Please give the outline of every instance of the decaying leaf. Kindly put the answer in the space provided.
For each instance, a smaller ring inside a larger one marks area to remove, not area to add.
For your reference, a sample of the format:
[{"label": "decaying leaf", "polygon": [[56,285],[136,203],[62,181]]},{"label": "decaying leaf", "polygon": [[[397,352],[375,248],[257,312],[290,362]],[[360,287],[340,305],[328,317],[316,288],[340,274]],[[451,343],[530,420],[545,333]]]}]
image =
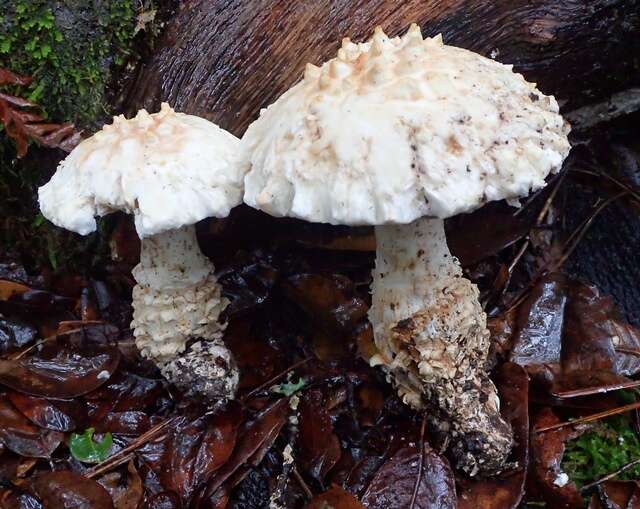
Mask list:
[{"label": "decaying leaf", "polygon": [[553,507],[572,509],[583,508],[583,500],[576,486],[561,469],[561,464],[567,440],[577,437],[587,428],[583,426],[575,427],[568,426],[553,430],[536,433],[536,429],[553,425],[562,421],[549,408],[545,407],[536,415],[532,421],[531,450],[531,465],[529,471],[528,490],[531,495],[542,497],[545,502]]},{"label": "decaying leaf", "polygon": [[520,308],[517,319],[518,328],[509,360],[520,365],[539,365],[559,362],[561,352],[564,321],[564,312],[567,299],[566,279],[563,275],[551,274],[540,281]]},{"label": "decaying leaf", "polygon": [[[66,432],[74,430],[76,426],[76,421],[73,414],[77,415],[82,411],[75,407],[74,401],[64,402],[58,406],[54,403],[44,398],[29,395],[14,391],[8,391],[8,398],[15,407],[32,422],[39,427],[56,431]],[[72,407],[73,411],[69,411]]]},{"label": "decaying leaf", "polygon": [[106,474],[97,480],[100,485],[107,490],[113,501],[114,509],[137,509],[140,505],[142,501],[144,493],[141,479],[132,461],[130,461],[127,466],[126,470],[122,469]]},{"label": "decaying leaf", "polygon": [[596,494],[593,495],[589,505],[589,509],[638,509],[640,506],[640,481],[621,481],[609,480],[597,486]]},{"label": "decaying leaf", "polygon": [[[418,446],[415,445],[399,449],[376,473],[361,499],[363,505],[368,509],[385,509],[393,507],[410,507],[417,479],[420,479],[414,504],[414,509],[453,509],[457,508],[455,484],[453,473],[447,461],[435,452],[426,442],[422,457]],[[419,476],[420,465],[423,461],[421,475]]]},{"label": "decaying leaf", "polygon": [[[288,398],[283,398],[276,401],[256,415],[255,418],[244,424],[238,432],[238,438],[234,449],[229,459],[215,474],[208,483],[204,496],[207,499],[216,498],[215,495],[219,488],[246,464],[257,464],[266,451],[277,437],[285,423],[288,411]],[[253,461],[253,456],[258,456]]]},{"label": "decaying leaf", "polygon": [[333,430],[331,421],[320,390],[310,390],[304,394],[299,405],[300,417],[300,426],[301,460],[306,472],[321,483],[325,476],[338,461],[341,454],[339,441]]},{"label": "decaying leaf", "polygon": [[42,473],[30,478],[27,484],[27,489],[41,501],[45,508],[68,509],[115,509],[111,496],[98,482],[71,471],[64,470]]},{"label": "decaying leaf", "polygon": [[56,399],[70,398],[91,392],[108,381],[118,365],[120,358],[119,350],[112,347],[87,347],[82,349],[70,348],[44,350],[35,355],[16,359],[0,360],[0,383],[17,391],[33,395]]},{"label": "decaying leaf", "polygon": [[4,398],[0,398],[0,442],[8,449],[19,455],[30,457],[49,458],[62,441],[64,435],[60,432],[42,429],[33,425]]},{"label": "decaying leaf", "polygon": [[[27,152],[29,140],[33,140],[44,146],[61,149],[70,152],[82,139],[81,132],[76,130],[73,124],[69,123],[61,124],[47,123],[41,114],[36,113],[38,106],[30,101],[11,95],[0,93],[0,123],[4,128],[5,133],[15,142],[18,158],[24,157]],[[0,69],[0,85],[24,85],[30,83],[30,78],[17,75],[5,69]]]},{"label": "decaying leaf", "polygon": [[328,333],[343,333],[352,330],[366,315],[369,307],[355,294],[352,282],[348,278],[336,274],[328,276],[317,274],[297,274],[287,279],[285,290],[292,300],[298,304],[307,314],[312,322],[317,326],[322,328]]},{"label": "decaying leaf", "polygon": [[203,416],[193,421],[183,418],[172,430],[162,457],[162,468],[160,472],[160,481],[165,488],[179,494],[184,504],[187,505],[196,489],[204,485],[215,471],[228,460],[235,446],[240,414],[233,410],[212,416]]},{"label": "decaying leaf", "polygon": [[351,494],[335,484],[330,489],[314,497],[305,507],[305,509],[363,509],[364,506]]}]

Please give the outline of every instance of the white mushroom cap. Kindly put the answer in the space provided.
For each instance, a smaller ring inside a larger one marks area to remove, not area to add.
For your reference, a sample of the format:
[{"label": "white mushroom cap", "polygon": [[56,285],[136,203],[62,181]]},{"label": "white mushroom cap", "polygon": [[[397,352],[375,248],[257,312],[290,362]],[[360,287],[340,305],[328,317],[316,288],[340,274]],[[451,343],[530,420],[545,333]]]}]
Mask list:
[{"label": "white mushroom cap", "polygon": [[225,217],[233,207],[241,202],[244,171],[239,158],[239,139],[203,118],[176,112],[165,102],[159,112],[151,115],[142,109],[135,118],[115,117],[113,123],[78,145],[60,165],[49,183],[39,189],[39,201],[43,215],[57,225],[84,235],[96,230],[95,217],[119,210],[134,214],[137,233],[143,237],[194,223],[207,217]]},{"label": "white mushroom cap", "polygon": [[443,218],[475,209],[488,201],[521,197],[545,185],[545,176],[558,171],[569,150],[568,126],[558,113],[558,105],[553,97],[544,95],[509,67],[469,51],[443,44],[440,36],[424,40],[415,24],[402,38],[389,38],[378,28],[370,41],[356,45],[345,38],[337,57],[318,67],[308,65],[303,80],[279,97],[248,129],[242,142],[252,167],[245,178],[245,203],[276,216],[289,216],[317,222],[354,225],[365,224],[407,223],[425,215]]}]

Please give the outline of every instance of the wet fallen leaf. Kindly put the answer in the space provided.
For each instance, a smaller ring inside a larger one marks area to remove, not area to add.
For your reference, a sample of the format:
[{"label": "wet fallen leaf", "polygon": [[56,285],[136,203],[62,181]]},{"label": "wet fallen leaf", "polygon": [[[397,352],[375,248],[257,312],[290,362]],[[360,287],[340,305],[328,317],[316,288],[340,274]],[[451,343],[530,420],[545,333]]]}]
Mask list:
[{"label": "wet fallen leaf", "polygon": [[302,308],[312,322],[329,333],[343,333],[352,330],[366,315],[368,308],[366,304],[355,292],[352,281],[344,276],[336,274],[329,275],[315,274],[299,274],[288,277],[284,288],[286,293],[292,301]]},{"label": "wet fallen leaf", "polygon": [[526,366],[531,365],[539,365],[559,362],[561,353],[565,306],[567,301],[566,278],[559,274],[551,274],[543,279],[531,292],[529,296],[520,308],[517,317],[517,331],[509,360],[514,363]]},{"label": "wet fallen leaf", "polygon": [[89,414],[92,424],[97,429],[109,413],[115,412],[142,411],[146,412],[155,410],[165,394],[166,390],[161,379],[151,379],[123,370],[118,370],[105,384],[84,396],[90,407]]},{"label": "wet fallen leaf", "polygon": [[615,350],[621,347],[631,349],[637,348],[640,343],[640,331],[620,319],[611,297],[601,295],[596,287],[582,284],[574,284],[571,288],[571,297],[568,305],[563,346],[562,363],[563,371],[610,371],[617,374],[632,375],[640,372],[640,357]]},{"label": "wet fallen leaf", "polygon": [[[531,464],[529,469],[528,492],[533,495],[542,497],[544,501],[552,507],[571,509],[584,507],[583,500],[576,486],[561,469],[561,464],[566,441],[580,435],[587,428],[567,426],[562,428],[539,433],[533,432],[531,436]],[[544,408],[532,419],[532,430],[556,424],[562,421],[548,408]]]},{"label": "wet fallen leaf", "polygon": [[116,369],[120,358],[119,351],[114,348],[59,348],[52,352],[44,350],[36,355],[8,360],[0,360],[0,383],[5,385],[19,392],[56,399],[72,398],[92,391],[106,382]]},{"label": "wet fallen leaf", "polygon": [[207,485],[203,498],[208,499],[215,498],[215,492],[253,456],[271,446],[285,424],[288,412],[288,398],[283,398],[276,401],[257,414],[255,418],[245,423],[238,431],[238,437],[235,448],[227,462],[216,472]]},{"label": "wet fallen leaf", "polygon": [[110,495],[102,486],[95,481],[71,471],[55,471],[42,473],[30,478],[26,486],[31,493],[41,500],[45,508],[66,509],[114,509],[114,505]]},{"label": "wet fallen leaf", "polygon": [[23,284],[11,281],[5,280],[0,280],[0,300],[9,300],[15,296],[19,296],[30,290],[30,288]]},{"label": "wet fallen leaf", "polygon": [[114,509],[137,509],[142,502],[144,490],[141,479],[132,461],[130,461],[127,466],[126,470],[121,470],[103,475],[97,482],[109,493],[113,501]]},{"label": "wet fallen leaf", "polygon": [[490,349],[487,362],[489,369],[495,367],[500,361],[504,361],[508,356],[513,346],[516,324],[516,314],[514,309],[512,311],[502,315],[493,317],[488,317],[487,322],[487,327],[490,331],[491,339]]},{"label": "wet fallen leaf", "polygon": [[609,480],[597,486],[597,493],[593,495],[589,509],[636,509],[640,508],[640,482],[636,481],[621,481]]},{"label": "wet fallen leaf", "polygon": [[65,435],[56,431],[44,430],[37,427],[32,424],[19,412],[11,404],[8,400],[0,398],[0,442],[8,449],[22,456],[32,457],[49,458],[53,452],[58,446]]},{"label": "wet fallen leaf", "polygon": [[35,340],[38,331],[34,326],[22,320],[5,318],[0,313],[0,355],[14,352],[20,350]]},{"label": "wet fallen leaf", "polygon": [[511,425],[514,432],[515,447],[509,460],[516,463],[513,467],[500,475],[489,479],[472,480],[465,477],[458,477],[458,509],[514,509],[518,507],[524,494],[526,476],[529,459],[529,433],[528,398],[529,382],[527,373],[522,367],[513,363],[506,363],[501,366],[495,380],[499,393],[502,415]]},{"label": "wet fallen leaf", "polygon": [[299,407],[300,420],[300,442],[301,446],[300,455],[301,462],[309,475],[322,483],[325,476],[338,461],[341,454],[339,441],[333,430],[331,419],[323,400],[323,396],[321,390],[310,390],[305,393],[301,399]]},{"label": "wet fallen leaf", "polygon": [[[42,397],[32,396],[14,391],[8,391],[8,397],[12,404],[33,423],[42,428],[64,432],[73,431],[76,427],[76,422],[72,413],[67,413],[61,408],[54,403]],[[74,402],[65,402],[67,407],[74,404]]]},{"label": "wet fallen leaf", "polygon": [[335,484],[330,489],[318,495],[314,496],[312,500],[305,506],[305,509],[363,509],[364,506],[351,494]]},{"label": "wet fallen leaf", "polygon": [[151,426],[149,417],[145,412],[133,411],[115,412],[111,412],[107,414],[101,419],[95,421],[95,425],[96,431],[103,433],[109,431],[115,434],[128,435],[139,435],[149,430]]},{"label": "wet fallen leaf", "polygon": [[532,226],[535,218],[527,214],[521,214],[515,215],[516,209],[508,206],[504,203],[491,203],[470,214],[460,214],[446,221],[447,242],[452,252],[460,261],[463,266],[470,266],[494,254],[517,241],[526,235]]},{"label": "wet fallen leaf", "polygon": [[174,492],[160,492],[149,497],[145,506],[146,509],[182,509],[182,507],[179,496]]},{"label": "wet fallen leaf", "polygon": [[453,473],[447,461],[436,453],[426,442],[422,458],[419,449],[415,446],[404,447],[397,451],[376,473],[361,499],[363,506],[369,509],[409,508],[413,495],[419,472],[420,460],[424,461],[414,505],[414,509],[453,509],[457,508],[455,485]]},{"label": "wet fallen leaf", "polygon": [[213,416],[204,416],[192,421],[183,418],[172,430],[162,457],[162,469],[160,473],[160,479],[164,487],[179,494],[184,504],[188,504],[194,492],[208,481],[212,474],[228,460],[235,446],[240,414],[235,406],[232,410]]}]

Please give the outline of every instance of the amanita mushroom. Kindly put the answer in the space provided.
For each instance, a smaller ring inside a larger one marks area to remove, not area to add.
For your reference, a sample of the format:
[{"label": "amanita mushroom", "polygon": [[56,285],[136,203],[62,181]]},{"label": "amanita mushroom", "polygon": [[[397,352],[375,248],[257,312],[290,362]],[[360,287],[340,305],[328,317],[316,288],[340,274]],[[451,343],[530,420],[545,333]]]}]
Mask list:
[{"label": "amanita mushroom", "polygon": [[174,112],[167,104],[163,104],[160,112],[151,115],[142,109],[135,118],[114,117],[113,123],[78,145],[60,165],[51,180],[39,190],[40,207],[44,216],[58,226],[86,235],[96,229],[95,217],[119,210],[133,214],[141,245],[140,263],[132,270],[137,283],[133,291],[133,328],[136,343],[142,354],[156,362],[163,374],[183,390],[212,399],[233,397],[238,383],[238,370],[222,339],[223,326],[217,319],[227,303],[222,296],[212,262],[201,253],[196,236],[195,223],[209,216],[226,217],[231,209],[241,201],[244,171],[240,165],[239,139],[203,118]]},{"label": "amanita mushroom", "polygon": [[425,40],[414,24],[402,38],[388,38],[379,27],[370,41],[356,45],[345,38],[337,57],[318,67],[308,64],[303,79],[286,92],[249,127],[241,142],[252,166],[245,178],[245,203],[272,214],[334,224],[376,226],[377,256],[373,277],[371,318],[378,354],[370,361],[383,367],[406,403],[419,410],[428,402],[438,410],[430,413],[432,424],[447,437],[457,466],[471,475],[495,473],[503,469],[512,444],[511,427],[501,418],[496,390],[484,369],[490,341],[476,286],[463,277],[459,263],[448,250],[442,219],[478,208],[488,201],[521,197],[545,185],[545,176],[559,170],[569,150],[568,127],[559,114],[556,99],[543,94],[510,67],[463,49],[444,45],[440,36]]}]

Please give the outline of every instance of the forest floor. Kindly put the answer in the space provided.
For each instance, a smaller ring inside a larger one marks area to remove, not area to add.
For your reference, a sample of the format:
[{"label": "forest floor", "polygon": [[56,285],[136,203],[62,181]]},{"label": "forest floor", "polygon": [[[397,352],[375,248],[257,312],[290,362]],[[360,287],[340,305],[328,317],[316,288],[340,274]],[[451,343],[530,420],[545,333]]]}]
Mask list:
[{"label": "forest floor", "polygon": [[[380,371],[367,363],[374,350],[367,314],[375,245],[372,229],[331,227],[272,218],[241,205],[226,220],[202,220],[197,229],[202,250],[213,260],[227,299],[225,340],[238,360],[241,376],[238,399],[211,411],[166,383],[153,365],[139,356],[130,333],[132,268],[138,261],[139,243],[130,219],[118,213],[101,220],[99,231],[86,239],[54,228],[39,215],[34,190],[49,178],[76,132],[95,130],[94,120],[71,116],[56,117],[50,104],[35,125],[55,120],[76,122],[70,130],[63,122],[50,131],[32,130],[10,140],[5,126],[0,183],[2,203],[0,266],[0,506],[10,508],[293,508],[511,508],[524,507],[640,508],[640,381],[640,333],[637,310],[624,299],[608,297],[590,281],[575,276],[589,255],[579,254],[585,242],[598,242],[597,232],[618,227],[607,214],[637,217],[640,210],[640,151],[635,130],[637,113],[595,128],[578,139],[562,171],[517,210],[499,202],[447,222],[449,245],[479,289],[492,332],[491,371],[499,390],[504,417],[512,424],[516,439],[511,469],[492,479],[469,479],[451,469],[447,456],[424,423],[426,418],[402,404]],[[5,75],[3,92],[36,102],[31,84],[19,84]],[[118,93],[104,95],[105,111],[118,111]],[[633,256],[637,248],[631,241],[619,251]],[[10,101],[14,112],[33,111]],[[625,280],[624,275],[608,274],[604,278]],[[130,14],[130,21],[139,19],[143,11]]]}]

